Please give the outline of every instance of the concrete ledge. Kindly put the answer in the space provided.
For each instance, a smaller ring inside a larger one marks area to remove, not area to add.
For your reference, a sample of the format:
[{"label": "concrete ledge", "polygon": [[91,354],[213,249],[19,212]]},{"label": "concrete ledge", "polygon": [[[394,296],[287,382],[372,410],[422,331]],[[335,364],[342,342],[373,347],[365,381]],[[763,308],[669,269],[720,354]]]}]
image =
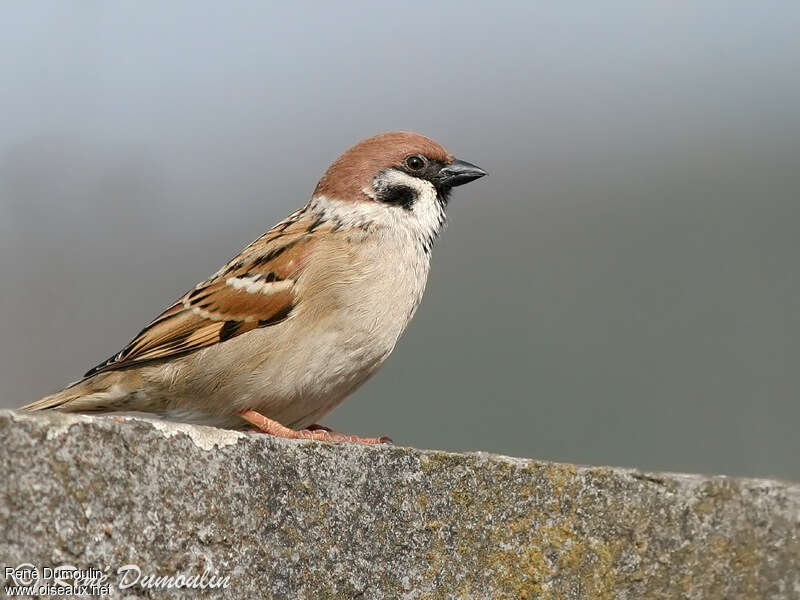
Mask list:
[{"label": "concrete ledge", "polygon": [[[373,447],[278,440],[265,436],[159,422],[46,414],[33,416],[0,411],[0,567],[29,563],[39,568],[67,564],[106,572],[112,597],[309,598],[419,599],[650,598],[800,598],[800,486],[783,482],[669,474],[646,474],[625,469],[580,467],[482,454],[455,454],[389,446]],[[116,569],[135,564],[144,575],[193,576],[229,576],[228,587],[195,591],[149,588],[141,582],[121,591]]]}]

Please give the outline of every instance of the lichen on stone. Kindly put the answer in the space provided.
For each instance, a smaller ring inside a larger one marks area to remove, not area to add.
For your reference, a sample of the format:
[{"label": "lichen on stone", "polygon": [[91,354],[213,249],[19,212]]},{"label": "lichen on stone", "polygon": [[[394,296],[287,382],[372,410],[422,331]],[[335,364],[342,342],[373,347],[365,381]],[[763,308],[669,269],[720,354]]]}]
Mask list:
[{"label": "lichen on stone", "polygon": [[[800,583],[800,486],[781,482],[638,472],[628,469],[582,467],[474,453],[460,454],[388,446],[334,445],[131,419],[72,417],[58,414],[28,415],[1,412],[3,443],[0,447],[0,564],[72,564],[83,567],[134,564],[152,572],[171,573],[209,568],[231,578],[230,587],[207,596],[217,598],[512,599],[697,598],[799,598]],[[185,598],[185,591],[166,590],[157,597]]]}]

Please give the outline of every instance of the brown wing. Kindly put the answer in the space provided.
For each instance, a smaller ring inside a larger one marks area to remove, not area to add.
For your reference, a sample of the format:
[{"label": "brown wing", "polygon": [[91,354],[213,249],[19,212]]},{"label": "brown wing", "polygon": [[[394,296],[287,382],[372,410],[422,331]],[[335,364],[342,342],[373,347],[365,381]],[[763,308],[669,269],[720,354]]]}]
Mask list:
[{"label": "brown wing", "polygon": [[312,247],[319,239],[319,233],[331,230],[302,210],[295,213],[247,247],[240,254],[214,275],[180,298],[144,329],[119,353],[87,372],[85,378],[104,371],[122,368],[145,362],[187,353],[231,338],[259,327],[264,327],[281,322],[289,316],[296,303],[294,286]]}]

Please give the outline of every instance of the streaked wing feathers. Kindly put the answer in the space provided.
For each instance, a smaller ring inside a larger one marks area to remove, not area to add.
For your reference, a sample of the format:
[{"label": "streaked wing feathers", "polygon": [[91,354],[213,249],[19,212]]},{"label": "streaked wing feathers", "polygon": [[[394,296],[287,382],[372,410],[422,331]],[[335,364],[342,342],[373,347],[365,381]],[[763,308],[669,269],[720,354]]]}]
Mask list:
[{"label": "streaked wing feathers", "polygon": [[147,361],[162,359],[190,352],[231,338],[259,327],[264,327],[281,322],[289,316],[297,301],[294,290],[296,280],[302,272],[305,261],[313,245],[318,242],[322,233],[330,232],[330,226],[325,226],[301,209],[248,246],[236,257],[214,275],[183,296],[146,327],[120,352],[88,372],[84,377],[90,377],[98,372],[127,367]]}]

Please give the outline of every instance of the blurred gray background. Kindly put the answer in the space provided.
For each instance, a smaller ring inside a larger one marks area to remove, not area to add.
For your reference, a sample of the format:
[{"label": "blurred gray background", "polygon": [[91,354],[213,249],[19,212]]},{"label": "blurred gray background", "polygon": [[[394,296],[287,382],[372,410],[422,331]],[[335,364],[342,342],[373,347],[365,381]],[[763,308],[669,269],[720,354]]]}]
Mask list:
[{"label": "blurred gray background", "polygon": [[319,176],[336,156],[361,138],[397,127],[425,133],[490,172],[490,177],[455,191],[448,230],[438,244],[426,298],[412,326],[383,370],[326,421],[347,432],[391,435],[399,444],[453,449],[479,449],[554,460],[800,479],[800,75],[800,6],[796,3],[665,2],[557,3],[315,3],[107,2],[6,3],[0,25],[0,403],[11,408],[54,391],[117,350],[177,296],[213,272],[249,241],[307,200]]}]

